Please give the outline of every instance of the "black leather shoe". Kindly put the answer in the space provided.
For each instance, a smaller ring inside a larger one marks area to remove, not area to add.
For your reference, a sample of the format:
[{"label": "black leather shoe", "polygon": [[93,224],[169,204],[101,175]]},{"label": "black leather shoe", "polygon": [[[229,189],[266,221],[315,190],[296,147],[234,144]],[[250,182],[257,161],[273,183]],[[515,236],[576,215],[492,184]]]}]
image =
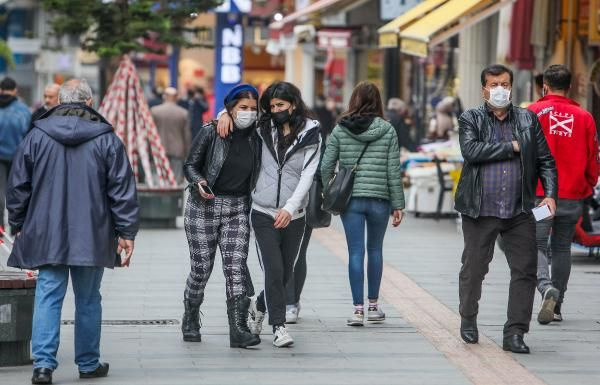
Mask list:
[{"label": "black leather shoe", "polygon": [[79,378],[83,379],[106,377],[108,373],[109,369],[109,364],[107,363],[100,363],[99,367],[95,370],[91,372],[79,372]]},{"label": "black leather shoe", "polygon": [[461,322],[460,333],[462,339],[467,343],[473,344],[478,343],[478,331],[477,326],[476,319],[470,320],[465,318],[461,318]]},{"label": "black leather shoe", "polygon": [[515,353],[525,354],[529,354],[530,350],[528,346],[524,343],[523,336],[517,334],[506,337],[504,337],[503,342],[503,350],[508,351]]},{"label": "black leather shoe", "polygon": [[33,384],[52,384],[52,376],[53,370],[48,368],[36,368],[33,370],[32,383]]}]

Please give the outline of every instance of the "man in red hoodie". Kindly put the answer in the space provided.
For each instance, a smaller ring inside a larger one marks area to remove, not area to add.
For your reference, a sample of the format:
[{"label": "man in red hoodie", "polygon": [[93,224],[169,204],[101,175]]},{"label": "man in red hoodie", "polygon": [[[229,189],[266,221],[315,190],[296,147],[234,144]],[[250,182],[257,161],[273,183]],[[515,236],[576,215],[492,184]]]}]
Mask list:
[{"label": "man in red hoodie", "polygon": [[[592,115],[567,96],[571,84],[572,74],[565,65],[550,65],[543,74],[543,97],[528,107],[537,114],[551,152],[555,159],[558,173],[558,197],[556,213],[554,217],[537,222],[536,231],[538,254],[537,286],[544,299],[537,319],[540,324],[547,324],[553,321],[562,321],[561,308],[571,269],[571,245],[577,221],[582,216],[583,200],[591,195],[598,178],[598,146],[596,128]],[[551,231],[551,274],[549,270],[548,241]],[[538,181],[537,195],[540,201],[544,194],[541,186]]]}]

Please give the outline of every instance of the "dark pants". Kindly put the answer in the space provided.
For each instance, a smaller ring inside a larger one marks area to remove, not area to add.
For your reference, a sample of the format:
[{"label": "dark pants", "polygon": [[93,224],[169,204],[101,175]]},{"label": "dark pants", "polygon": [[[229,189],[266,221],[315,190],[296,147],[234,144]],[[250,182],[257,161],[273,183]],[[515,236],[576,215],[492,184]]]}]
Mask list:
[{"label": "dark pants", "polygon": [[[560,294],[558,304],[562,303],[566,291],[571,269],[571,245],[576,228],[577,222],[581,216],[583,208],[583,200],[576,200],[558,199],[557,204],[556,214],[553,218],[537,222],[536,228],[537,232],[538,266],[537,275],[538,281],[537,286],[540,293],[543,294],[546,289],[552,286],[559,290]],[[550,245],[551,258],[547,258]],[[550,233],[552,235],[549,244]]]},{"label": "dark pants", "polygon": [[474,320],[478,313],[478,302],[481,298],[482,282],[489,268],[489,264],[492,260],[496,238],[500,233],[505,247],[505,252],[511,275],[507,314],[508,319],[504,326],[504,337],[516,334],[522,335],[528,332],[531,318],[536,285],[537,261],[536,238],[536,225],[532,214],[522,214],[510,219],[502,219],[494,217],[485,217],[473,218],[463,215],[462,226],[464,238],[464,249],[462,257],[462,265],[459,276],[459,294],[460,302],[459,309],[461,317]]},{"label": "dark pants", "polygon": [[0,160],[0,222],[0,226],[5,227],[5,215],[4,217],[5,208],[6,190],[8,182],[8,178],[11,166],[11,162],[2,160]]},{"label": "dark pants", "polygon": [[266,308],[269,315],[269,325],[279,325],[285,323],[286,301],[286,286],[293,273],[294,264],[298,256],[305,228],[305,217],[292,220],[286,228],[280,229],[274,228],[274,219],[268,215],[253,210],[251,214],[251,222],[255,234],[260,262],[265,276],[265,291],[259,295],[258,302],[266,301]]},{"label": "dark pants", "polygon": [[309,244],[312,232],[312,228],[306,225],[303,239],[300,248],[299,254],[293,268],[293,273],[286,286],[287,305],[295,305],[299,303],[301,295],[307,274],[307,256],[306,256],[308,244]]}]

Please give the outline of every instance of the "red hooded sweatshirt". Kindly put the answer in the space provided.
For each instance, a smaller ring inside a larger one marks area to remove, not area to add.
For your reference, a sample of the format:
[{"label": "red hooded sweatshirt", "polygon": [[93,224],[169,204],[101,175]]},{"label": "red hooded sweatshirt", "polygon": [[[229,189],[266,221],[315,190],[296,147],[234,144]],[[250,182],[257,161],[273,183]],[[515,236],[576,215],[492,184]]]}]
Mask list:
[{"label": "red hooded sweatshirt", "polygon": [[[598,145],[596,128],[594,120],[591,114],[579,106],[575,101],[563,96],[552,94],[543,97],[527,108],[536,113],[540,122],[550,149],[555,159],[558,175],[558,199],[569,199],[580,200],[592,195],[592,191],[598,180]],[[543,188],[538,180],[536,196],[544,196]]]}]

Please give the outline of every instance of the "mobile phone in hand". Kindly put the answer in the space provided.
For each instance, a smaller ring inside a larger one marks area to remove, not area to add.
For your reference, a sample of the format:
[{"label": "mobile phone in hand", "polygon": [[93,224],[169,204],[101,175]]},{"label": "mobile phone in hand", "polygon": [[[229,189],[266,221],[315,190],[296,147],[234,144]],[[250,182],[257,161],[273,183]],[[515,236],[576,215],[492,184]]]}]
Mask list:
[{"label": "mobile phone in hand", "polygon": [[120,254],[119,253],[115,253],[115,267],[122,267],[122,259]]},{"label": "mobile phone in hand", "polygon": [[205,194],[214,195],[213,191],[212,190],[209,185],[200,184],[200,187]]}]

